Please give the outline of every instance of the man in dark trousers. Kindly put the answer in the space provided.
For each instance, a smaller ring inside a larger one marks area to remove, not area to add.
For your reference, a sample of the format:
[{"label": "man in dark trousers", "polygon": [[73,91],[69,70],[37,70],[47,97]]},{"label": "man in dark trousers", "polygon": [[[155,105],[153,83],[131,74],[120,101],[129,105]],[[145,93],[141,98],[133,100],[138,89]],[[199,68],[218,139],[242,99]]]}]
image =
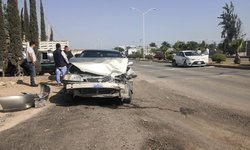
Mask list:
[{"label": "man in dark trousers", "polygon": [[56,81],[58,85],[62,85],[60,78],[62,76],[64,76],[67,71],[67,66],[69,63],[68,59],[65,53],[63,53],[65,52],[61,50],[61,46],[58,42],[56,45],[56,49],[53,53],[54,61],[55,61],[56,73]]},{"label": "man in dark trousers", "polygon": [[32,41],[28,44],[30,45],[27,49],[26,53],[29,70],[30,76],[30,86],[33,87],[37,87],[37,85],[35,83],[35,79],[34,79],[36,75],[35,69],[35,65],[37,60],[37,58],[35,54],[34,49],[36,46],[34,41]]}]

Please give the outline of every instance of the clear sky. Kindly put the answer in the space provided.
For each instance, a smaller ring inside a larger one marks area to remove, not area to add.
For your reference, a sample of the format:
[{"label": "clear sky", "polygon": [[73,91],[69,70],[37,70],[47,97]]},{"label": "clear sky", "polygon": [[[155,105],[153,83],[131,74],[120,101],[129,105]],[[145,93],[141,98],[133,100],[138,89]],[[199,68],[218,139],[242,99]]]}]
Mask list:
[{"label": "clear sky", "polygon": [[[56,40],[70,40],[70,48],[101,48],[113,48],[119,45],[141,45],[142,33],[142,18],[140,14],[129,8],[135,7],[145,11],[150,8],[157,8],[157,11],[153,11],[146,15],[146,39],[147,43],[152,42],[160,43],[163,41],[167,41],[173,44],[178,40],[187,41],[192,40],[196,41],[219,42],[220,38],[221,29],[218,25],[219,21],[217,18],[222,12],[222,7],[230,0],[43,0],[47,24],[50,24],[54,29],[54,35]],[[250,0],[232,0],[235,6],[235,11],[239,16],[243,23],[243,32],[246,33],[248,38],[250,37]]]}]

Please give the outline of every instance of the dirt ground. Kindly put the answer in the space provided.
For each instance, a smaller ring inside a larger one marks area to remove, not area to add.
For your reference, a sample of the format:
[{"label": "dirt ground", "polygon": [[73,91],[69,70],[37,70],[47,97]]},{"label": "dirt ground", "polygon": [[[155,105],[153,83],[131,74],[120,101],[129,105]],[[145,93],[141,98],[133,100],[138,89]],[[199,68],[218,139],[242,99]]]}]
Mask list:
[{"label": "dirt ground", "polygon": [[[11,96],[15,96],[22,95],[22,92],[35,94],[40,92],[40,87],[30,87],[29,84],[29,77],[25,76],[23,77],[10,77],[0,78],[0,97]],[[47,107],[41,108],[32,108],[24,111],[12,112],[0,112],[0,132],[7,129],[11,128],[20,123],[34,116],[39,113],[46,108],[52,105],[49,102],[45,105],[47,105]],[[50,86],[52,91],[51,95],[52,94],[60,90],[60,88],[58,87],[53,86],[55,83],[48,74],[47,76],[40,76],[36,77],[36,82],[39,83],[45,83],[52,86]]]},{"label": "dirt ground", "polygon": [[[50,100],[45,108],[30,119],[25,121],[10,129],[2,131],[0,135],[0,149],[23,149],[27,150],[36,149],[129,149],[163,149],[209,149],[213,150],[230,149],[250,149],[250,111],[245,111],[229,109],[221,106],[206,103],[194,97],[188,97],[177,94],[172,90],[165,87],[150,83],[140,78],[136,78],[134,85],[134,98],[132,104],[121,105],[117,100],[95,99],[77,99],[77,101],[72,103],[67,101],[67,97],[56,87],[51,84],[53,90]],[[8,113],[4,115],[11,118],[16,113]],[[25,114],[35,110],[34,109],[21,112]],[[42,77],[40,81],[44,81],[48,77]],[[3,91],[1,87],[0,94]],[[4,118],[0,116],[1,120]]]}]

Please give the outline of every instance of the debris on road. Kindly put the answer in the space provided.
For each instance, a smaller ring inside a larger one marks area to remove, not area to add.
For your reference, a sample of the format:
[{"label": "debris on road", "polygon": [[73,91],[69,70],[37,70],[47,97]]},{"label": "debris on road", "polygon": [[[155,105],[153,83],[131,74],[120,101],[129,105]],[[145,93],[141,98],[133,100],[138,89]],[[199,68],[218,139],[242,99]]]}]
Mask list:
[{"label": "debris on road", "polygon": [[40,84],[40,94],[36,94],[22,93],[22,95],[18,96],[14,96],[0,97],[0,111],[6,112],[7,111],[18,111],[27,109],[33,107],[36,103],[36,107],[41,107],[43,102],[44,101],[48,99],[50,92],[50,87],[44,84]]}]

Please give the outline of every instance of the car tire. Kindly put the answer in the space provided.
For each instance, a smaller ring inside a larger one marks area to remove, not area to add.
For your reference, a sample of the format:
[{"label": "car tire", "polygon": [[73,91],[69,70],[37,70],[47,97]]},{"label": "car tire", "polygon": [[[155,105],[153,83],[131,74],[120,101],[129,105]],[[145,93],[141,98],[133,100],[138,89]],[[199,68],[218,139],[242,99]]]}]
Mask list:
[{"label": "car tire", "polygon": [[43,73],[42,71],[38,73],[38,75],[43,76],[44,75],[44,71]]},{"label": "car tire", "polygon": [[64,89],[63,94],[64,92],[63,97],[64,95],[64,100],[66,103],[70,103],[74,102],[76,98],[73,96],[73,93],[69,93],[67,92],[65,87],[62,89]]},{"label": "car tire", "polygon": [[175,67],[177,66],[177,64],[175,60],[172,61],[172,66]]},{"label": "car tire", "polygon": [[129,98],[123,99],[123,103],[128,104],[130,104],[132,100],[132,94],[133,96],[131,89],[129,92]]},{"label": "car tire", "polygon": [[76,97],[72,97],[74,96],[71,94],[66,94],[68,95],[64,98],[66,98],[66,102],[73,103],[76,101]]},{"label": "car tire", "polygon": [[183,64],[184,67],[187,67],[188,66],[186,60],[185,60]]}]

